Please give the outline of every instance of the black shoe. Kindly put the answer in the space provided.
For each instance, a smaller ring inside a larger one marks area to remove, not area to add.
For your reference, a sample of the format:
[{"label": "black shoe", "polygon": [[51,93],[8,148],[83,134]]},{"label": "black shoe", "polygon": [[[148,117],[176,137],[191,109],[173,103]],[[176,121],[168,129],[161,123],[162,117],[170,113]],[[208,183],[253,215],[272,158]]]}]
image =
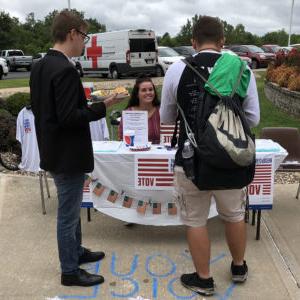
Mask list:
[{"label": "black shoe", "polygon": [[232,281],[236,283],[241,283],[245,282],[248,276],[248,268],[246,262],[247,261],[244,261],[242,266],[235,266],[232,261],[231,265]]},{"label": "black shoe", "polygon": [[79,258],[79,265],[82,264],[86,263],[95,262],[101,260],[105,257],[105,253],[101,251],[97,252],[93,252],[86,248],[84,248],[84,253]]},{"label": "black shoe", "polygon": [[211,277],[207,279],[203,279],[199,277],[199,275],[195,272],[196,273],[184,274],[182,275],[180,279],[183,286],[199,294],[204,296],[208,296],[213,295],[215,290],[214,289],[215,287],[213,278]]},{"label": "black shoe", "polygon": [[61,277],[61,284],[67,286],[84,286],[86,287],[95,285],[100,284],[104,282],[104,277],[100,275],[97,275],[91,274],[82,269],[78,269],[78,272],[75,274],[62,274]]}]

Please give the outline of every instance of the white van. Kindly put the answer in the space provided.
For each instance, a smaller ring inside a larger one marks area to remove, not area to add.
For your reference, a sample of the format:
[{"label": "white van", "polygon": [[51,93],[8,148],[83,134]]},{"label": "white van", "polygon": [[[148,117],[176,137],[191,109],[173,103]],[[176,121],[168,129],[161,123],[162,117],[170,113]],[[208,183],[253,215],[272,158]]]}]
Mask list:
[{"label": "white van", "polygon": [[104,77],[110,76],[116,79],[123,75],[133,75],[141,73],[150,74],[156,74],[157,54],[157,49],[154,30],[138,29],[136,30],[126,30],[102,33],[90,34],[90,41],[86,44],[84,54],[83,56],[79,57],[77,61],[80,63],[84,74],[100,74]]}]

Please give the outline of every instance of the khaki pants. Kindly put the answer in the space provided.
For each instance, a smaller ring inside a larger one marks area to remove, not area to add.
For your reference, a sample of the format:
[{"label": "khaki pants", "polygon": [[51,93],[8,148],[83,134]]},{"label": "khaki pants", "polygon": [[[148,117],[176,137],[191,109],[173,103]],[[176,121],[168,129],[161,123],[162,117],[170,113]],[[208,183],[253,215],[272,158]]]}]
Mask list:
[{"label": "khaki pants", "polygon": [[175,195],[180,211],[181,220],[185,225],[193,227],[202,227],[206,225],[211,203],[212,196],[214,196],[218,213],[221,219],[230,222],[238,222],[243,220],[245,211],[245,195],[246,197],[245,189],[221,190],[200,191],[185,175],[183,168],[176,165],[174,169],[175,177]]}]

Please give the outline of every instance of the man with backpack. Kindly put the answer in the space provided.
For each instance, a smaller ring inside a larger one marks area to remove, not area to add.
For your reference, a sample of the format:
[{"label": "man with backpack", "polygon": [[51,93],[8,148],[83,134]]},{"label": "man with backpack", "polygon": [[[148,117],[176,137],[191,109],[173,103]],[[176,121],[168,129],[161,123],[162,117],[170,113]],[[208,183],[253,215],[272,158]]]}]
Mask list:
[{"label": "man with backpack", "polygon": [[[167,72],[164,80],[160,113],[162,123],[173,123],[178,120],[180,121],[178,148],[175,159],[175,189],[182,222],[187,226],[187,239],[196,272],[182,275],[181,282],[184,286],[202,295],[213,295],[215,287],[214,281],[210,274],[209,264],[210,260],[210,243],[206,225],[212,196],[214,196],[219,216],[224,221],[226,238],[232,256],[231,271],[233,282],[243,282],[247,279],[248,267],[244,258],[246,246],[246,229],[244,220],[245,208],[245,187],[253,180],[255,164],[255,150],[254,139],[251,134],[249,128],[258,125],[260,115],[259,102],[256,85],[255,78],[251,70],[236,56],[231,57],[220,53],[224,43],[224,35],[223,26],[219,19],[203,15],[194,25],[192,35],[192,43],[197,52],[194,56],[172,64]],[[218,126],[213,123],[217,115],[220,116]],[[225,156],[220,158],[219,154]]]}]

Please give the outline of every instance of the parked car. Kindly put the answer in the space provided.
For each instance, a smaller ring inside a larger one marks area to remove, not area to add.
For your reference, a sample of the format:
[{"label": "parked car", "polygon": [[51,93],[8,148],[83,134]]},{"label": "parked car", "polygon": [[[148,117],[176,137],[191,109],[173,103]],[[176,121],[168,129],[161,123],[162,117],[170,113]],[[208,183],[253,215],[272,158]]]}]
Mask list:
[{"label": "parked car", "polygon": [[284,54],[282,55],[287,56],[292,49],[296,49],[295,48],[290,46],[285,46],[287,47],[280,47],[280,51],[279,49],[278,54]]},{"label": "parked car", "polygon": [[[250,58],[245,56],[239,56],[241,60],[245,61],[250,68],[251,68],[251,62],[252,62]],[[223,53],[228,53],[234,55],[238,55],[229,49],[224,48],[220,51]]]},{"label": "parked car", "polygon": [[186,57],[190,56],[196,53],[196,50],[191,46],[176,46],[178,47],[173,47],[174,50],[178,53],[179,53],[179,55]]},{"label": "parked car", "polygon": [[267,45],[262,45],[261,48],[267,53],[272,53],[276,54],[280,49],[281,47],[279,45],[271,44],[265,44]]},{"label": "parked car", "polygon": [[4,77],[2,76],[7,76],[7,75],[9,71],[6,60],[4,58],[0,58],[0,80]]},{"label": "parked car", "polygon": [[42,53],[37,53],[37,54],[33,56],[33,64],[37,62],[43,58],[46,54],[46,52],[40,52]]},{"label": "parked car", "polygon": [[[184,56],[180,56],[175,50],[169,47],[158,46],[158,53],[157,72],[156,76],[164,76],[170,65],[174,62],[185,58]],[[160,75],[159,73],[160,71]]]},{"label": "parked car", "polygon": [[251,68],[254,69],[268,66],[268,64],[276,59],[276,55],[272,53],[268,53],[264,52],[264,50],[254,45],[233,45],[228,48],[240,56],[249,57],[251,60]]},{"label": "parked car", "polygon": [[300,44],[292,44],[289,46],[300,50]]},{"label": "parked car", "polygon": [[7,63],[8,67],[10,71],[13,71],[19,68],[25,68],[29,71],[31,69],[32,63],[32,56],[25,56],[22,50],[19,50],[14,49],[10,50],[2,50],[1,53],[1,57],[5,59]]}]

